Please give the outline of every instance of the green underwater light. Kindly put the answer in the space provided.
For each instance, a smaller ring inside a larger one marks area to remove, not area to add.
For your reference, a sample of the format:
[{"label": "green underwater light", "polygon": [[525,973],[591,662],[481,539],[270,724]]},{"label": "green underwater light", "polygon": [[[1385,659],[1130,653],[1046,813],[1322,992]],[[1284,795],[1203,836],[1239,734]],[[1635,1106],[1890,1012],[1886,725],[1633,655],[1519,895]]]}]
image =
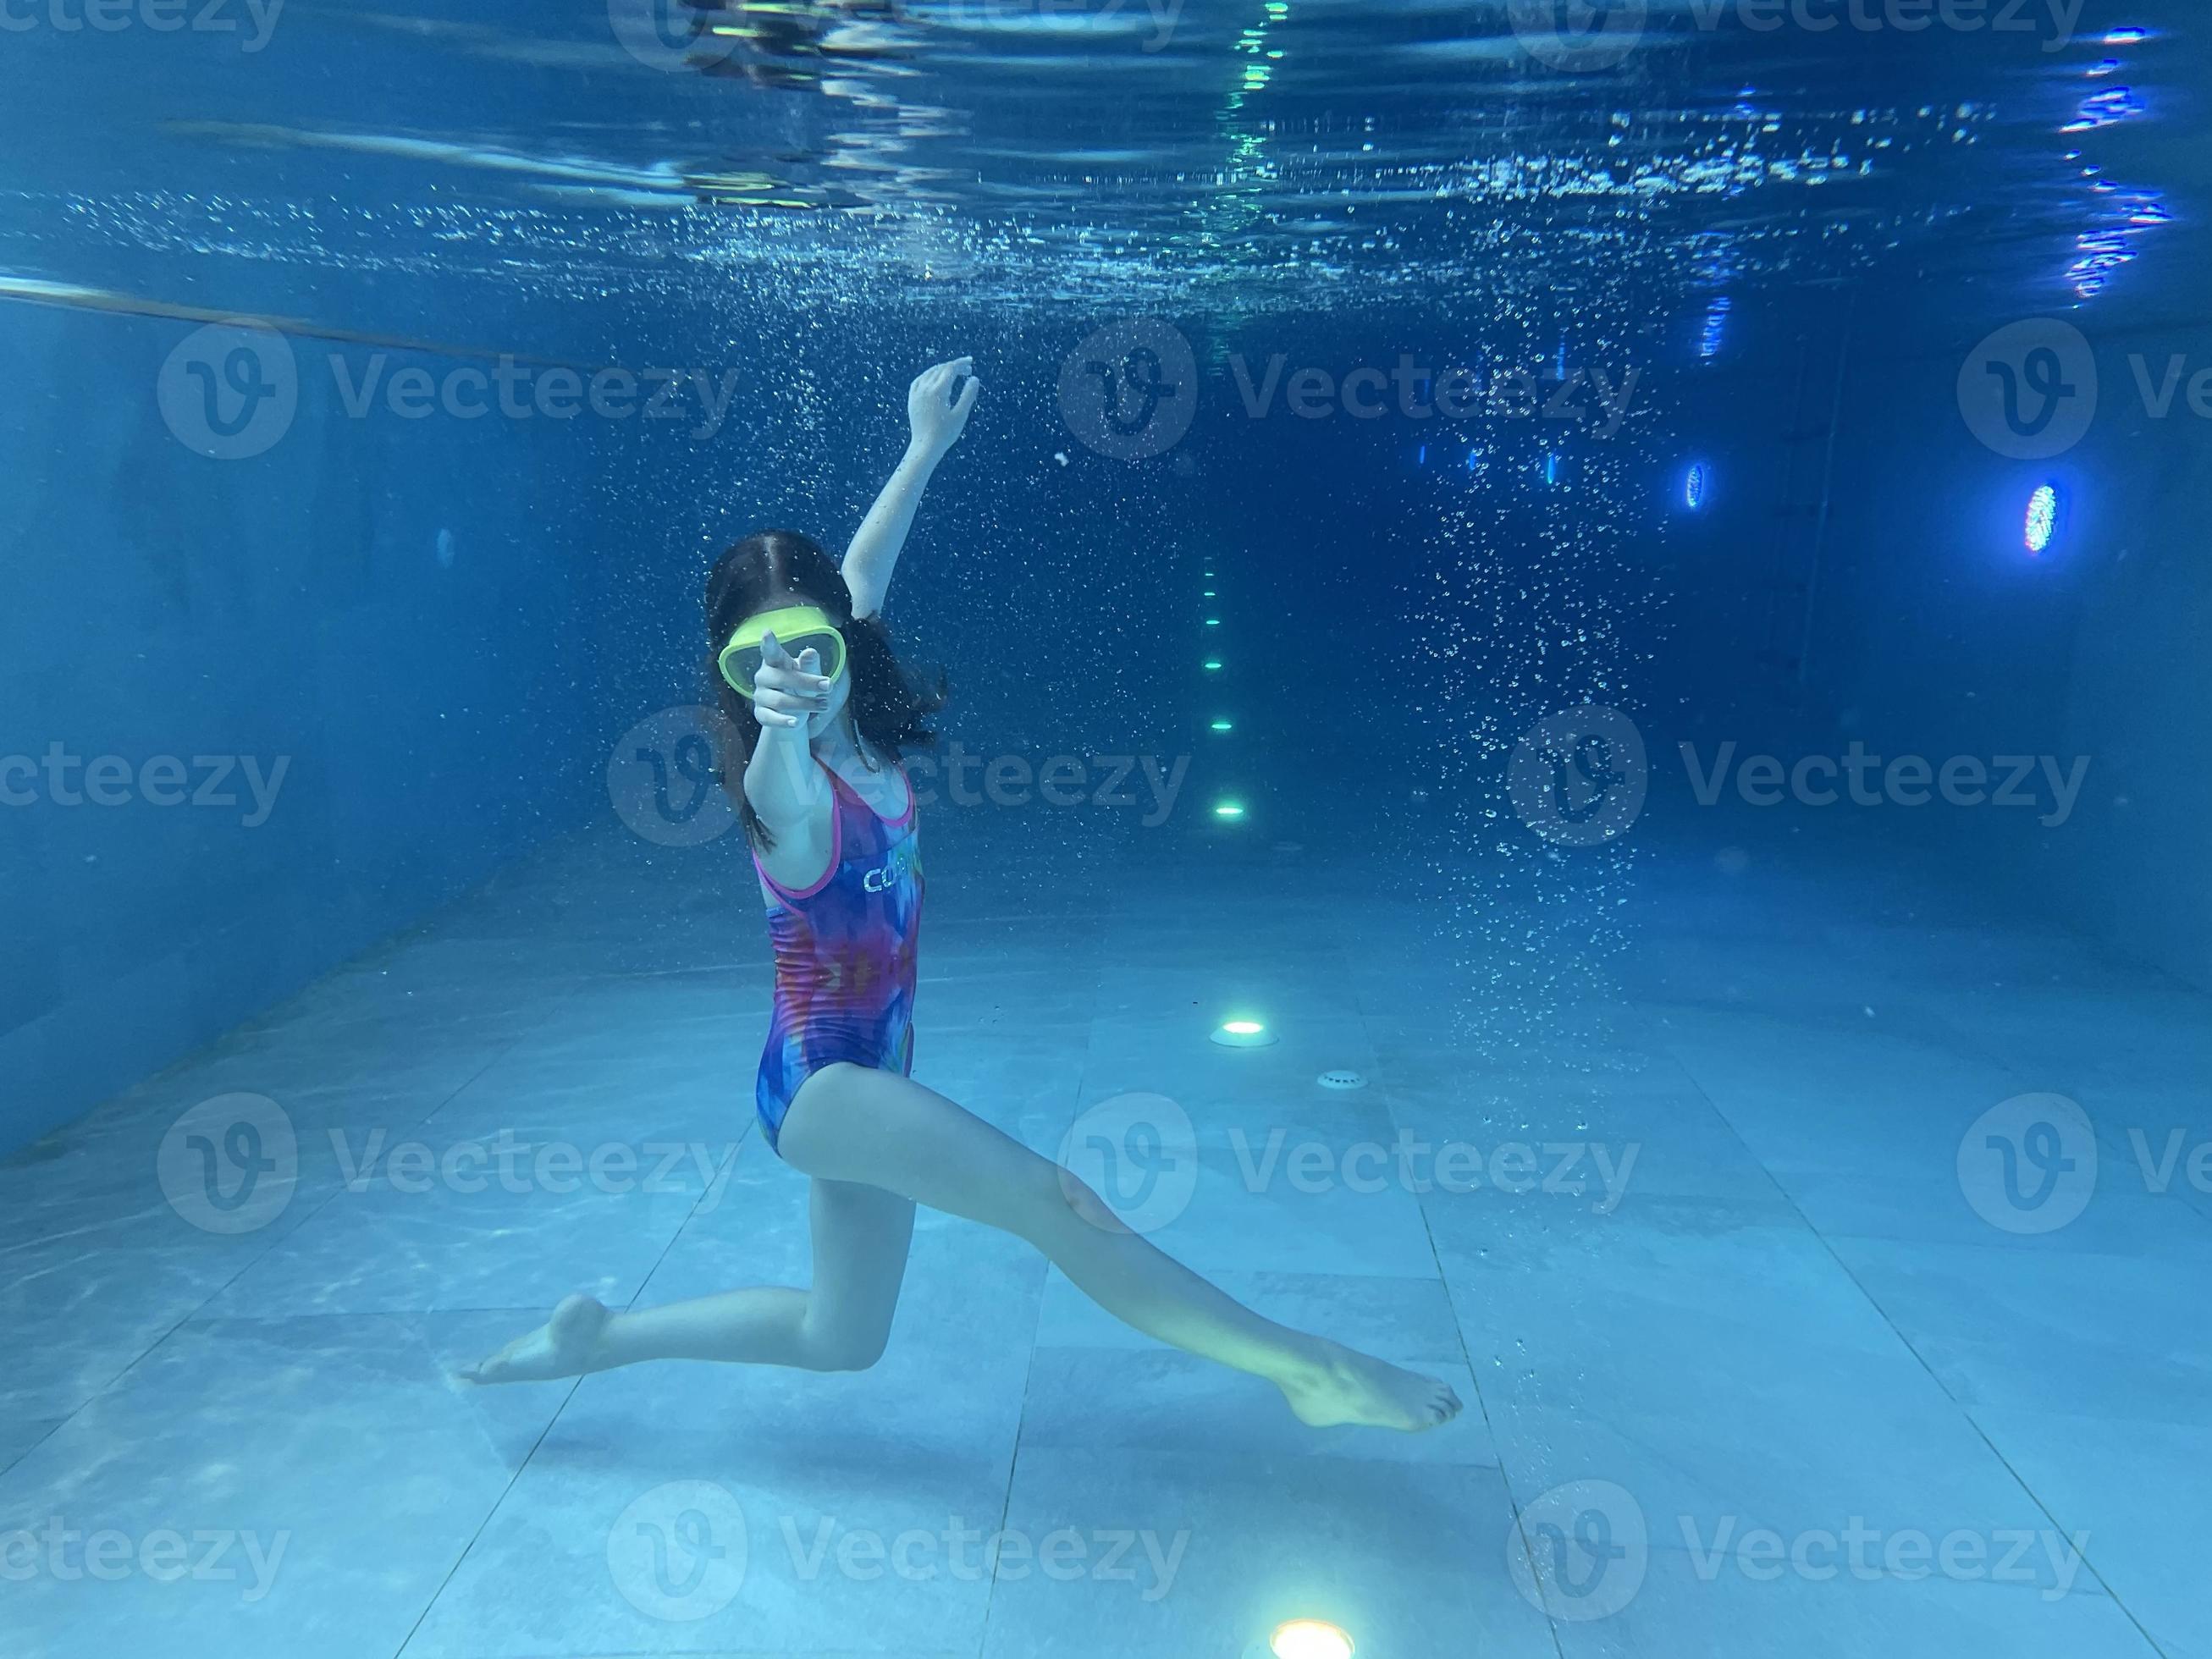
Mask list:
[{"label": "green underwater light", "polygon": [[1228,820],[1240,819],[1245,815],[1245,809],[1241,804],[1232,801],[1224,801],[1215,805],[1212,810],[1214,817]]},{"label": "green underwater light", "polygon": [[1224,719],[1213,720],[1211,724],[1211,729],[1217,732],[1227,732],[1233,730],[1232,721]]}]

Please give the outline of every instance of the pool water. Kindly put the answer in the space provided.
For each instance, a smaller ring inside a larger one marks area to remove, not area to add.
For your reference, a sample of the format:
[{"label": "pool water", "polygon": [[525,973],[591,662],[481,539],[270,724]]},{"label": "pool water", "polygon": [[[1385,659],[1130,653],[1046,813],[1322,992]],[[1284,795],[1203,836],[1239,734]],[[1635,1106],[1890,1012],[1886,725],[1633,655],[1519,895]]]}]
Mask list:
[{"label": "pool water", "polygon": [[[555,5],[28,0],[1,9],[0,362],[0,1653],[503,1659],[648,1654],[975,1659],[1673,1655],[2150,1659],[2212,1648],[2197,1570],[2212,1335],[2191,1310],[2212,1265],[2212,726],[2201,690],[2212,585],[2199,534],[2212,339],[2203,295],[2201,21],[2179,4],[1788,0],[611,0]],[[971,1141],[1117,1242],[1059,1254],[923,1204],[881,1352],[826,1368],[671,1359],[494,1388],[470,1370],[579,1294],[627,1319],[756,1286],[744,1319],[811,1340],[800,1289],[838,1282],[836,1206],[762,1132],[754,1087],[775,987],[701,594],[726,547],[781,526],[844,552],[907,450],[915,376],[964,357],[981,390],[921,501],[883,614],[907,669],[951,696],[906,762],[926,871],[912,1077],[988,1126]],[[1073,1278],[1149,1243],[1260,1316],[1443,1382],[1465,1409],[1421,1432],[1302,1423],[1268,1382],[1116,1321]]]}]

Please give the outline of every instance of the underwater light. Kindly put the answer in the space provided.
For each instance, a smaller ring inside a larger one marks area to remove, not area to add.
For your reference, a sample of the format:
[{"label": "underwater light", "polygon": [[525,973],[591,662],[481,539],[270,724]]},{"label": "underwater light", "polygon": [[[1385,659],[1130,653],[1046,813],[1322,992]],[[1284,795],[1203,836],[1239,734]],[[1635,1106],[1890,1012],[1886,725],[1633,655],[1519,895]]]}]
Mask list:
[{"label": "underwater light", "polygon": [[1205,620],[1205,625],[1210,628],[1221,626],[1220,619],[1209,617]]},{"label": "underwater light", "polygon": [[2031,555],[2039,555],[2049,548],[2055,538],[2060,501],[2058,490],[2054,484],[2047,483],[2039,486],[2031,497],[2027,514],[2025,530],[2025,545]]},{"label": "underwater light", "polygon": [[1212,1041],[1218,1045],[1233,1048],[1257,1048],[1273,1045],[1277,1040],[1272,1030],[1261,1021],[1240,1018],[1224,1022],[1212,1033]]},{"label": "underwater light", "polygon": [[1733,300],[1729,295],[1716,296],[1707,313],[1700,341],[1700,356],[1709,361],[1718,356],[1724,343],[1728,320],[1733,310]]},{"label": "underwater light", "polygon": [[1203,669],[1207,672],[1219,672],[1223,666],[1223,663],[1218,659],[1208,659],[1202,664]]},{"label": "underwater light", "polygon": [[1211,730],[1218,732],[1227,732],[1233,729],[1232,722],[1225,719],[1213,720],[1211,724]]},{"label": "underwater light", "polygon": [[1246,809],[1240,804],[1233,801],[1224,801],[1216,805],[1212,810],[1214,816],[1224,819],[1237,819],[1244,816]]},{"label": "underwater light", "polygon": [[2112,46],[2142,44],[2147,42],[2151,37],[2148,30],[2142,27],[2130,27],[2114,29],[2105,37],[2104,44]]},{"label": "underwater light", "polygon": [[1711,478],[1711,469],[1705,462],[1700,461],[1692,464],[1686,473],[1683,487],[1683,504],[1691,511],[1701,510],[1708,499]]},{"label": "underwater light", "polygon": [[1355,1650],[1351,1636],[1338,1627],[1320,1620],[1299,1620],[1282,1624],[1271,1636],[1268,1648],[1276,1659],[1350,1659]]}]

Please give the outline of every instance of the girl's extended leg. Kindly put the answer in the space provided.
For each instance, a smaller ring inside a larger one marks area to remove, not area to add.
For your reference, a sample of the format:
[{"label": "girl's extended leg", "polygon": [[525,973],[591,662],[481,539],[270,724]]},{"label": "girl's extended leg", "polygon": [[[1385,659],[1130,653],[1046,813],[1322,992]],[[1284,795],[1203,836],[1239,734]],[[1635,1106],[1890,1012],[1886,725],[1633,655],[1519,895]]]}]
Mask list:
[{"label": "girl's extended leg", "polygon": [[878,1186],[918,1203],[1013,1233],[1036,1246],[1080,1289],[1125,1322],[1166,1343],[1274,1382],[1303,1420],[1319,1425],[1351,1422],[1413,1431],[1431,1428],[1456,1414],[1462,1405],[1449,1386],[1315,1336],[1287,1329],[1244,1308],[1127,1228],[1097,1195],[1072,1175],[941,1096],[893,1073],[837,1064],[810,1077],[794,1101],[779,1139],[785,1159],[817,1179]]},{"label": "girl's extended leg", "polygon": [[817,1178],[811,1196],[814,1269],[811,1290],[781,1287],[744,1289],[651,1309],[613,1313],[591,1297],[572,1296],[557,1308],[549,1323],[461,1375],[477,1382],[538,1381],[579,1376],[650,1359],[675,1358],[771,1364],[826,1371],[866,1369],[879,1358],[890,1330],[910,1247],[915,1207],[910,1200],[880,1188]]}]

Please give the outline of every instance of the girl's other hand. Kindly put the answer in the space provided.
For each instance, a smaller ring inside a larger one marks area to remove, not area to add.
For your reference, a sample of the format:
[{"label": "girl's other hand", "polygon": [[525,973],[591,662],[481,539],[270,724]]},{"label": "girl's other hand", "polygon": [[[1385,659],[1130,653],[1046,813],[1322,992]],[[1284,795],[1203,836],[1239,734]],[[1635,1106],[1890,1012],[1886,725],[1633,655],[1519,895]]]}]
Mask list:
[{"label": "girl's other hand", "polygon": [[960,439],[981,391],[981,382],[972,375],[973,357],[963,357],[927,368],[913,381],[908,392],[908,410],[914,447],[933,459],[940,458]]},{"label": "girl's other hand", "polygon": [[763,662],[755,677],[754,713],[763,727],[803,727],[813,714],[827,708],[830,682],[819,672],[820,662],[817,652],[810,647],[794,660],[771,632],[762,638]]}]

